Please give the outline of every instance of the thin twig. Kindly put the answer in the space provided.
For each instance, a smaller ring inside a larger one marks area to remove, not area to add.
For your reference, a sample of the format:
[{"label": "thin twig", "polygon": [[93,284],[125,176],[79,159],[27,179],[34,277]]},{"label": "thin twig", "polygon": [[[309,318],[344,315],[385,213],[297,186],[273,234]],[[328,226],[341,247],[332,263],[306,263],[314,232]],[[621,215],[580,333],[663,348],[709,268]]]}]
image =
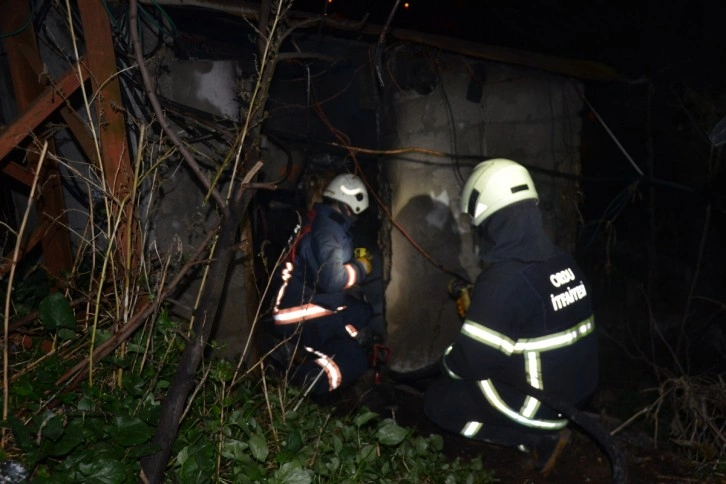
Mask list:
[{"label": "thin twig", "polygon": [[[48,141],[45,141],[42,148],[36,171],[32,183],[28,201],[18,233],[11,262],[6,294],[4,314],[3,363],[3,421],[7,421],[9,406],[9,363],[8,346],[10,307],[13,283],[16,269],[19,262],[19,257],[23,243],[23,237],[28,220],[30,211],[32,205],[45,158],[48,147]],[[5,436],[6,429],[2,428],[2,448],[5,448]]]},{"label": "thin twig", "polygon": [[172,141],[186,162],[189,167],[203,185],[207,191],[209,196],[213,198],[218,207],[221,208],[225,206],[225,202],[221,195],[215,188],[199,165],[186,147],[181,141],[175,131],[171,129],[167,121],[160,103],[153,88],[153,84],[144,60],[140,41],[137,29],[137,23],[138,7],[137,0],[130,0],[129,7],[129,16],[130,32],[134,48],[134,52],[146,93],[157,118],[159,124]]}]

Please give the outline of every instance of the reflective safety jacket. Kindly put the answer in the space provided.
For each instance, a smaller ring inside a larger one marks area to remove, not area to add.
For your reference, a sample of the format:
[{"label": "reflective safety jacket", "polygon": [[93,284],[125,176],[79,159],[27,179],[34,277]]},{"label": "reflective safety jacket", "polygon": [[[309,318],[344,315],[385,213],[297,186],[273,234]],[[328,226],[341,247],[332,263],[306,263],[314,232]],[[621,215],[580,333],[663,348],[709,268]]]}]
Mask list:
[{"label": "reflective safety jacket", "polygon": [[315,216],[311,225],[294,244],[294,259],[286,262],[281,273],[281,284],[273,310],[273,318],[276,324],[286,324],[297,323],[334,313],[344,307],[346,300],[346,290],[364,279],[366,274],[363,265],[354,259],[352,241],[349,233],[352,223],[345,216],[326,204],[315,204]]},{"label": "reflective safety jacket", "polygon": [[[451,378],[474,381],[488,403],[508,418],[524,426],[544,430],[557,430],[567,425],[567,421],[533,397],[521,393],[507,383],[528,384],[576,406],[595,392],[598,376],[598,352],[591,298],[591,290],[586,277],[570,255],[552,244],[542,230],[538,213],[533,203],[512,211],[503,209],[500,218],[495,212],[484,235],[491,245],[482,258],[491,264],[477,278],[466,317],[455,343],[446,350],[443,360],[444,367]],[[463,435],[474,436],[485,423],[472,419],[462,431]]]}]

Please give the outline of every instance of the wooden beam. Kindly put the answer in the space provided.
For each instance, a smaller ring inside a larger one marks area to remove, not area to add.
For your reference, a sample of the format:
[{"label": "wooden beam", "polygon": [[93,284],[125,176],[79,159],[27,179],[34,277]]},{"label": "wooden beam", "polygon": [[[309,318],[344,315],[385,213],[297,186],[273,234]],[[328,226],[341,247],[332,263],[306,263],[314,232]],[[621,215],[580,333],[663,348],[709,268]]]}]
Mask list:
[{"label": "wooden beam", "polygon": [[[58,162],[51,156],[45,164],[39,180],[42,188],[35,208],[38,214],[38,226],[34,232],[39,235],[36,241],[42,245],[44,266],[50,276],[61,277],[63,271],[71,269],[73,261],[64,196]],[[41,60],[36,41],[36,36],[32,23],[29,23],[16,35],[3,39],[7,52],[16,103],[19,112],[24,113],[30,110],[38,97],[43,95],[45,88],[41,83],[45,78]],[[6,0],[7,13],[0,22],[4,31],[9,31],[8,27],[15,26],[31,17],[32,12],[28,0]],[[29,167],[36,167],[39,161],[39,155],[31,151],[27,155],[27,163]],[[32,175],[23,177],[22,181],[29,186],[33,179]],[[49,139],[49,152],[55,152],[55,146],[52,139]],[[15,169],[16,175],[24,172]]]},{"label": "wooden beam", "polygon": [[[122,205],[114,204],[111,216],[122,217],[117,243],[120,265],[128,270],[136,266],[140,259],[141,244],[139,238],[135,236],[135,204],[127,199],[133,191],[134,176],[127,142],[125,117],[111,28],[107,12],[99,0],[77,0],[84,34],[88,67],[93,75],[91,82],[94,98],[94,106],[97,114],[100,145],[101,164],[109,191],[118,204],[125,201]],[[123,214],[118,212],[123,205]]]},{"label": "wooden beam", "polygon": [[22,166],[14,162],[11,161],[2,167],[2,173],[9,176],[19,182],[29,187],[31,186],[33,181],[34,177],[33,173]]},{"label": "wooden beam", "polygon": [[[98,163],[97,149],[93,140],[85,123],[77,112],[71,107],[66,105],[60,109],[60,113],[69,129],[88,159],[94,164]],[[17,47],[23,59],[28,65],[35,79],[42,79],[43,75],[43,65],[38,50],[24,43]],[[36,96],[42,91],[42,86],[37,85],[39,91]],[[16,71],[21,69],[14,69],[13,74]]]},{"label": "wooden beam", "polygon": [[68,97],[79,87],[81,82],[85,82],[88,78],[88,71],[81,67],[80,72],[81,79],[79,80],[78,64],[66,72],[54,83],[43,91],[15,121],[0,132],[0,160],[4,158],[10,151],[23,142],[25,138],[37,128],[51,114],[66,101]]}]

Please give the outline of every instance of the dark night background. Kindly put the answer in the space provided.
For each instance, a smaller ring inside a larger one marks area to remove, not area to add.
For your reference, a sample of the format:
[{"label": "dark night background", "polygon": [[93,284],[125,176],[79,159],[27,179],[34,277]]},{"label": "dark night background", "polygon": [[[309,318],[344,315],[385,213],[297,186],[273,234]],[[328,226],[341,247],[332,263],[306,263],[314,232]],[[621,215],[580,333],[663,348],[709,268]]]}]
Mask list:
[{"label": "dark night background", "polygon": [[[389,27],[410,29],[483,43],[569,58],[599,62],[614,68],[623,75],[621,81],[583,81],[586,99],[581,147],[582,227],[577,255],[588,266],[594,284],[601,289],[600,314],[626,332],[641,331],[640,337],[649,337],[647,304],[668,330],[669,320],[698,319],[689,323],[688,344],[678,348],[679,355],[694,364],[694,370],[723,369],[723,345],[703,353],[703,339],[723,340],[723,321],[719,304],[703,303],[707,299],[720,302],[724,291],[723,260],[720,249],[724,220],[722,153],[720,141],[713,139],[719,121],[726,116],[726,53],[721,32],[726,4],[711,0],[664,2],[651,0],[578,2],[565,0],[503,1],[411,1],[395,13]],[[375,0],[297,0],[294,8],[357,21],[369,12],[369,22],[384,26],[395,2]],[[712,355],[696,364],[691,352]],[[673,323],[673,332],[680,332],[683,325]]]}]

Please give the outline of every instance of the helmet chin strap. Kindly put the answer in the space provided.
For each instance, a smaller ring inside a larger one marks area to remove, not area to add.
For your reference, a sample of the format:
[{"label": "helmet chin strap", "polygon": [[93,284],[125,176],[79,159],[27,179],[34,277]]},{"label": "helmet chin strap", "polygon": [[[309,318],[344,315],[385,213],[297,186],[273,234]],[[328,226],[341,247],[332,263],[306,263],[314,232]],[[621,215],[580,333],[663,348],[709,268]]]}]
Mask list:
[{"label": "helmet chin strap", "polygon": [[355,223],[357,219],[357,215],[353,213],[352,209],[345,203],[336,199],[332,205],[348,222],[351,226]]}]

